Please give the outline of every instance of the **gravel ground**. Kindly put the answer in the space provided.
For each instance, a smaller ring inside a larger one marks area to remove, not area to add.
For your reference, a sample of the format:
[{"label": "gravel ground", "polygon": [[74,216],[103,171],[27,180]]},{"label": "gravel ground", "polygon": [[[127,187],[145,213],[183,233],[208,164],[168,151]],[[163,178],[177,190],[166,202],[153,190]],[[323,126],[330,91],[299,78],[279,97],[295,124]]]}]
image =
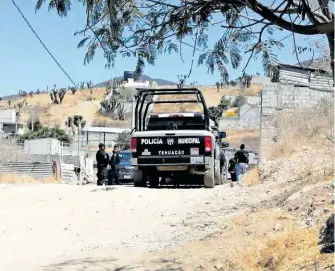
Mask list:
[{"label": "gravel ground", "polygon": [[[1,251],[0,270],[95,270],[91,259],[89,268],[76,266],[80,263],[72,259],[87,259],[87,257],[115,257],[129,263],[132,256],[144,253],[154,253],[172,246],[200,239],[219,230],[219,225],[224,219],[243,211],[274,195],[272,192],[262,193],[258,187],[236,187],[232,188],[227,185],[219,186],[214,189],[194,188],[181,188],[177,189],[169,188],[153,189],[124,186],[113,187],[108,190],[98,189],[94,186],[77,186],[53,184],[27,184],[25,185],[7,185],[0,187],[0,237]],[[97,270],[123,270],[121,269],[104,269],[100,266]],[[105,258],[105,264],[109,263],[110,258]],[[267,189],[265,185],[261,189]]]}]

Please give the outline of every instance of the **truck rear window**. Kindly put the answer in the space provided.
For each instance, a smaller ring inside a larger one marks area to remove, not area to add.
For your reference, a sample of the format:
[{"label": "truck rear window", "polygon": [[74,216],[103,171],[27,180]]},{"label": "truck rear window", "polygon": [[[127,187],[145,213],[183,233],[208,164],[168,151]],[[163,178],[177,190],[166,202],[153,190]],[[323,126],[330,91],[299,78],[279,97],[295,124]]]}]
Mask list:
[{"label": "truck rear window", "polygon": [[174,130],[172,129],[179,130],[204,130],[205,128],[205,123],[204,119],[200,116],[198,117],[185,117],[171,118],[165,117],[153,118],[149,118],[146,130],[150,131],[157,130]]}]

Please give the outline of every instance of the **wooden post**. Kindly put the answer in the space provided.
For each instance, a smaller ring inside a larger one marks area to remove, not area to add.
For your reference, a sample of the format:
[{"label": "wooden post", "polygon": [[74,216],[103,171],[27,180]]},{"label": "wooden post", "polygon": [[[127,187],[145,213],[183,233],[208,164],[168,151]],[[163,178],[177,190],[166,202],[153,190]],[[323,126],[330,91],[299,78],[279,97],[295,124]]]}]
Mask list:
[{"label": "wooden post", "polygon": [[55,160],[53,162],[53,173],[56,179],[57,180],[61,180],[61,165],[59,161]]}]

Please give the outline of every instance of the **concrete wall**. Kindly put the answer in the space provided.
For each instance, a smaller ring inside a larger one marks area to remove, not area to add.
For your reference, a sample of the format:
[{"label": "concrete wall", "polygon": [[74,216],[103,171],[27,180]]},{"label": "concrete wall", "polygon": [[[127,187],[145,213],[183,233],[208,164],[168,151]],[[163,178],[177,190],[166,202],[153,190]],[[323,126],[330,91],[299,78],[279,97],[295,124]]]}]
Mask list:
[{"label": "concrete wall", "polygon": [[279,136],[279,130],[276,126],[276,118],[282,110],[288,111],[294,118],[294,111],[300,108],[310,108],[318,104],[323,99],[332,99],[332,93],[325,91],[321,91],[309,88],[310,87],[295,87],[292,85],[286,85],[278,83],[271,83],[263,87],[262,96],[261,126],[261,158],[266,160],[266,155],[265,151],[269,146],[273,145]]},{"label": "concrete wall", "polygon": [[271,82],[271,78],[266,76],[252,76],[251,83],[251,85],[262,85],[267,84]]},{"label": "concrete wall", "polygon": [[219,119],[219,130],[223,130],[233,128],[239,128],[240,126],[240,119],[237,117],[223,117]]},{"label": "concrete wall", "polygon": [[61,148],[60,141],[56,139],[52,138],[40,138],[42,139],[26,140],[24,142],[24,152],[27,154],[50,155],[54,155],[61,154]]},{"label": "concrete wall", "polygon": [[243,128],[256,128],[260,126],[261,108],[261,106],[251,106],[248,104],[244,104],[240,109],[239,118],[240,116],[240,127]]},{"label": "concrete wall", "polygon": [[7,109],[5,110],[0,110],[0,123],[15,123],[16,121],[16,111],[12,109]]},{"label": "concrete wall", "polygon": [[253,105],[260,105],[261,103],[261,97],[259,96],[247,96],[247,103]]},{"label": "concrete wall", "polygon": [[248,104],[244,104],[240,109],[239,116],[237,117],[221,117],[219,120],[219,129],[221,130],[233,128],[256,128],[260,127],[261,106],[251,106]]}]

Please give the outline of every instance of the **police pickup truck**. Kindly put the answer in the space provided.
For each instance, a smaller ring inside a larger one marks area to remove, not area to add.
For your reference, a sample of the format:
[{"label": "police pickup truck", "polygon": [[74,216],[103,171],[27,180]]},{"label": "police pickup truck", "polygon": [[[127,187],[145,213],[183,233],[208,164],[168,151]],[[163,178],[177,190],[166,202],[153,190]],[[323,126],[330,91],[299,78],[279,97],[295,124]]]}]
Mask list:
[{"label": "police pickup truck", "polygon": [[[220,148],[217,140],[226,136],[224,132],[215,135],[209,124],[209,117],[204,98],[200,90],[196,89],[139,89],[137,97],[136,106],[134,110],[134,118],[135,118],[131,141],[132,164],[135,169],[134,174],[134,186],[146,186],[148,181],[151,187],[155,187],[159,186],[161,180],[169,179],[179,184],[188,183],[198,183],[202,184],[207,188],[212,188],[216,185],[222,184],[220,172]],[[148,111],[150,106],[156,103],[198,103],[203,105],[203,112],[199,113],[182,113],[152,114],[147,117]],[[161,100],[152,98],[156,95],[190,95],[193,94],[195,98],[186,100]],[[146,99],[149,94],[151,99]]]}]

